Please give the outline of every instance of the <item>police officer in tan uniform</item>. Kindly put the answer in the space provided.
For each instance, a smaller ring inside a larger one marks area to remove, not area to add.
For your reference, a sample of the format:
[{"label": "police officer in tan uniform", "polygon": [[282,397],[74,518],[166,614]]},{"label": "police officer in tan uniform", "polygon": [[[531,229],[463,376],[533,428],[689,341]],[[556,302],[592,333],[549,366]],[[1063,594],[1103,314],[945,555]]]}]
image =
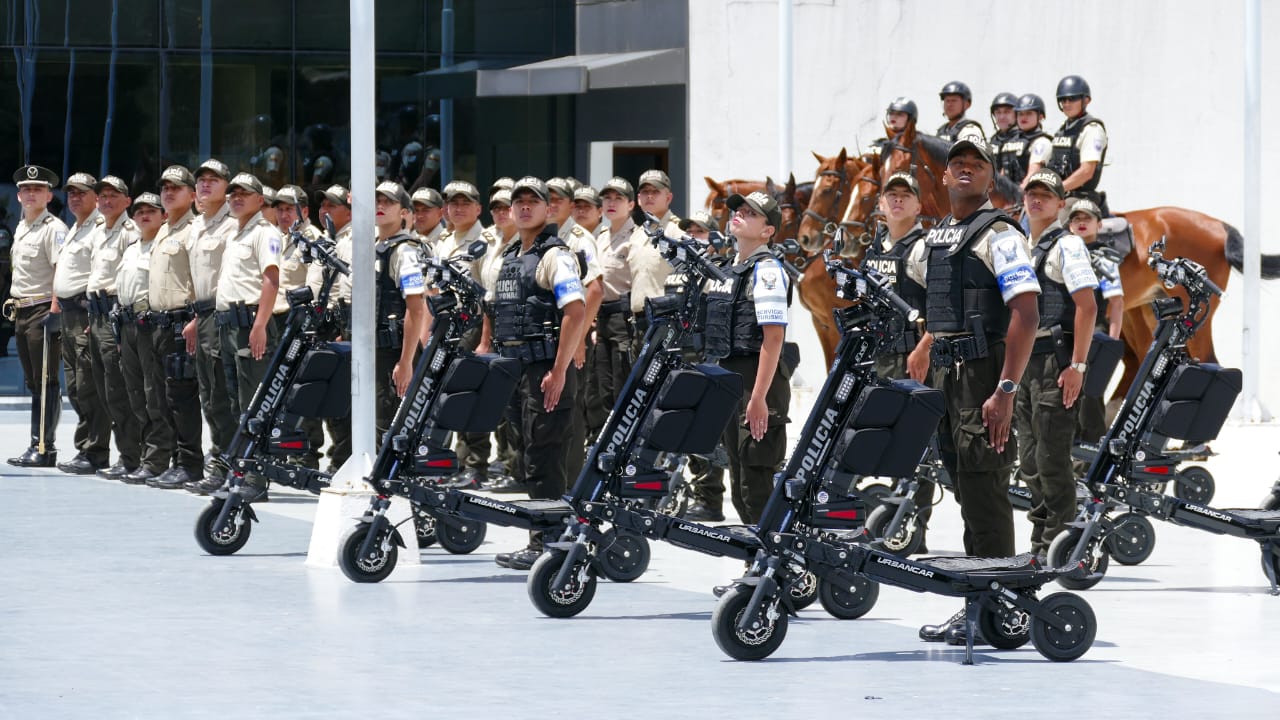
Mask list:
[{"label": "police officer in tan uniform", "polygon": [[163,361],[156,353],[148,300],[150,260],[157,236],[165,223],[164,211],[158,195],[148,192],[140,195],[133,203],[133,221],[140,233],[140,238],[125,248],[117,276],[118,305],[115,311],[115,321],[120,337],[121,370],[132,413],[132,422],[138,427],[141,444],[140,464],[137,470],[124,476],[123,481],[131,484],[154,483],[170,466],[174,452],[174,432],[166,396]]},{"label": "police officer in tan uniform", "polygon": [[[484,308],[487,315],[491,312],[498,272],[501,264],[502,254],[511,243],[518,241],[517,231],[511,209],[511,186],[515,182],[509,178],[500,178],[492,187],[489,205],[489,210],[494,223],[481,234],[490,247],[481,263],[481,275],[479,282],[485,290]],[[491,492],[524,492],[523,481],[513,476],[519,465],[518,459],[522,445],[520,428],[509,420],[509,415],[504,415],[494,433],[495,459],[487,469],[487,480],[485,488]]]},{"label": "police officer in tan uniform", "polygon": [[[650,242],[642,228],[635,228],[632,233],[628,261],[631,270],[632,284],[630,299],[630,308],[641,330],[647,324],[644,318],[644,301],[651,297],[662,297],[665,292],[665,281],[671,266]],[[652,168],[641,175],[638,184],[637,201],[643,210],[657,218],[668,234],[678,238],[681,233],[678,227],[679,218],[669,210],[673,197],[670,180],[665,172]]]},{"label": "police officer in tan uniform", "polygon": [[[164,170],[158,183],[161,203],[165,211],[166,221],[157,234],[149,259],[147,298],[150,309],[149,320],[156,357],[160,359],[164,372],[164,387],[170,424],[174,433],[173,465],[147,484],[161,489],[192,488],[204,480],[203,448],[203,425],[195,351],[195,337],[189,345],[182,332],[193,317],[190,306],[195,300],[191,258],[191,234],[196,218],[193,207],[196,197],[196,179],[186,167],[174,165]],[[225,395],[220,395],[221,402],[226,403]]]},{"label": "police officer in tan uniform", "polygon": [[210,454],[205,463],[205,480],[194,487],[193,492],[205,494],[221,487],[227,468],[220,457],[233,439],[238,423],[228,388],[226,365],[235,361],[223,356],[221,339],[215,315],[217,291],[226,241],[237,230],[227,204],[227,191],[230,174],[226,165],[215,159],[208,159],[196,170],[196,200],[201,212],[192,222],[188,238],[188,253],[194,298],[189,308],[195,316],[182,331],[188,351],[194,352],[201,403],[212,437]]},{"label": "police officer in tan uniform", "polygon": [[77,453],[75,457],[58,465],[59,470],[73,474],[90,474],[109,465],[111,421],[93,380],[94,365],[102,362],[90,349],[88,304],[86,295],[92,252],[89,237],[101,215],[97,208],[96,179],[87,173],[74,173],[64,185],[68,209],[75,218],[59,254],[53,282],[53,293],[59,300],[62,334],[61,347],[67,396],[78,417],[74,438]]},{"label": "police officer in tan uniform", "polygon": [[587,429],[589,437],[596,437],[603,426],[631,369],[633,354],[630,295],[632,282],[628,259],[631,248],[631,237],[635,227],[630,215],[634,206],[634,190],[630,182],[620,177],[612,177],[602,189],[600,195],[607,228],[596,238],[597,258],[602,270],[602,301],[595,320],[594,341],[590,350],[590,372],[588,376]]},{"label": "police officer in tan uniform", "polygon": [[602,203],[598,193],[594,188],[584,185],[574,190],[573,209],[573,219],[576,225],[582,228],[596,238],[606,227],[602,221]]},{"label": "police officer in tan uniform", "polygon": [[445,229],[442,220],[445,212],[444,207],[444,200],[439,192],[432,188],[426,187],[416,190],[411,197],[414,208],[414,233],[429,246],[434,248]]},{"label": "police officer in tan uniform", "polygon": [[[240,173],[228,185],[230,213],[234,220],[235,234],[227,239],[216,294],[216,318],[219,326],[223,361],[234,362],[238,393],[232,399],[235,416],[246,411],[265,375],[281,333],[287,304],[279,294],[280,259],[283,242],[280,233],[260,212],[264,201],[260,180],[247,173]],[[267,500],[265,478],[247,474],[246,482],[237,490],[247,503]]]},{"label": "police officer in tan uniform", "polygon": [[127,185],[118,177],[107,175],[95,185],[101,218],[90,237],[92,247],[92,266],[87,285],[90,315],[90,349],[101,358],[102,372],[94,377],[98,393],[104,400],[110,418],[118,456],[118,462],[110,468],[98,471],[99,477],[122,480],[129,474],[139,469],[141,450],[141,429],[134,420],[121,368],[118,332],[111,315],[116,303],[116,277],[125,249],[139,238],[138,230],[126,213],[131,201]]},{"label": "police officer in tan uniform", "polygon": [[550,222],[557,225],[559,237],[563,240],[567,240],[568,234],[575,225],[573,218],[573,203],[574,185],[568,178],[554,177],[545,182],[550,193],[549,209],[550,213]]},{"label": "police officer in tan uniform", "polygon": [[55,435],[61,407],[60,386],[58,376],[61,342],[58,320],[49,318],[61,311],[53,291],[53,281],[59,250],[65,241],[67,227],[46,210],[52,198],[52,188],[58,181],[57,175],[43,167],[28,165],[14,173],[14,182],[18,188],[18,200],[22,208],[22,218],[15,229],[12,253],[13,269],[9,300],[5,304],[5,312],[14,318],[17,351],[31,400],[30,446],[24,453],[7,461],[12,465],[26,467],[53,467],[56,463]]},{"label": "police officer in tan uniform", "polygon": [[[327,229],[328,221],[332,222],[336,234],[334,251],[336,256],[350,263],[352,250],[351,241],[352,236],[350,194],[345,187],[336,184],[316,193],[316,199],[320,207],[321,226]],[[327,471],[333,472],[349,458],[352,449],[350,416],[335,418],[326,418],[324,422],[331,439],[327,452],[329,459]],[[339,275],[332,289],[331,304],[338,310],[343,338],[349,335],[351,285],[348,276]],[[318,288],[322,280],[323,263],[311,263],[307,282],[314,288]]]}]

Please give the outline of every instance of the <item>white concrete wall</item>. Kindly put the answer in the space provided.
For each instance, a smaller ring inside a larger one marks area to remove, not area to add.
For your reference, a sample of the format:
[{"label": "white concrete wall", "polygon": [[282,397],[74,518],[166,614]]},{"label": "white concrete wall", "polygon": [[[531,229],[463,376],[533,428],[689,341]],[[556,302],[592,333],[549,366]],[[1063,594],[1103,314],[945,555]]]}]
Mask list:
[{"label": "white concrete wall", "polygon": [[[892,97],[906,94],[920,106],[920,128],[931,133],[943,120],[936,91],[950,79],[964,80],[976,96],[970,114],[990,131],[989,100],[999,91],[1039,93],[1050,107],[1045,127],[1051,132],[1063,121],[1053,97],[1057,81],[1066,74],[1080,74],[1090,82],[1094,99],[1089,110],[1106,122],[1111,142],[1103,182],[1112,209],[1129,210],[1169,204],[1199,210],[1243,228],[1242,182],[1243,4],[1240,0],[1209,3],[1198,0],[1082,0],[1066,3],[960,0],[794,0],[794,168],[777,168],[777,0],[690,0],[690,206],[696,207],[706,195],[702,177],[785,178],[789,169],[801,180],[812,179],[816,166],[810,150],[829,156],[845,145],[852,151],[883,135],[882,111]],[[1263,252],[1280,253],[1280,225],[1265,210],[1280,190],[1274,169],[1280,164],[1280,141],[1267,117],[1280,106],[1280,56],[1266,40],[1280,29],[1280,3],[1263,2]],[[1214,330],[1222,361],[1239,361],[1241,278],[1236,274]],[[1264,331],[1264,370],[1280,352],[1280,327]],[[1280,411],[1280,379],[1263,378],[1263,394],[1272,412]],[[1280,303],[1280,280],[1263,284],[1263,308]]]}]

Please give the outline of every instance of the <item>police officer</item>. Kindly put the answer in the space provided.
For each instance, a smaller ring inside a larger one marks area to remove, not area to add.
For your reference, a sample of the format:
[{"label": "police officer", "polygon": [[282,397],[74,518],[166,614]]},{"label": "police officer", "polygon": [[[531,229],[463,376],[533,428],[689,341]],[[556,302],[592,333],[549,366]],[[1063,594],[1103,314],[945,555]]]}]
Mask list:
[{"label": "police officer", "polygon": [[[334,255],[350,263],[352,255],[352,237],[350,195],[345,187],[336,184],[316,193],[316,199],[319,204],[321,221],[326,228],[331,220],[336,233]],[[328,470],[331,474],[350,457],[352,447],[350,416],[324,419],[324,424],[328,430],[331,442],[327,451],[329,457]],[[340,316],[339,324],[343,326],[342,337],[349,337],[351,286],[349,276],[339,275],[333,287],[331,303]],[[314,288],[318,288],[322,281],[324,269],[322,263],[311,263],[307,282]]]},{"label": "police officer", "polygon": [[8,459],[9,464],[22,467],[53,467],[56,463],[55,435],[61,407],[59,375],[61,341],[58,319],[49,317],[61,311],[57,299],[53,294],[53,280],[59,252],[67,233],[67,226],[46,210],[59,177],[51,171],[40,166],[28,165],[16,171],[13,177],[23,215],[13,235],[13,272],[9,299],[5,304],[5,313],[14,319],[16,346],[26,385],[31,394],[30,447],[19,456]]},{"label": "police officer", "polygon": [[550,207],[550,221],[558,226],[558,233],[560,238],[567,241],[569,234],[575,224],[573,217],[573,203],[574,185],[567,178],[553,177],[547,181],[547,187],[551,194]]},{"label": "police officer", "polygon": [[946,122],[940,126],[935,135],[946,142],[956,142],[962,139],[975,140],[986,140],[980,123],[964,116],[972,102],[972,93],[965,83],[958,81],[952,81],[943,86],[939,94]]},{"label": "police officer", "polygon": [[[556,236],[549,225],[547,184],[534,177],[523,177],[513,186],[513,209],[520,240],[504,253],[495,293],[492,344],[502,356],[520,358],[525,366],[520,385],[523,437],[522,475],[532,499],[560,498],[567,485],[567,452],[582,450],[570,447],[564,432],[570,424],[578,373],[571,360],[585,330],[586,305],[579,261]],[[519,570],[529,569],[542,551],[543,537],[532,532],[528,548],[495,556],[497,564]]]},{"label": "police officer", "polygon": [[595,238],[606,228],[602,222],[602,204],[598,193],[593,187],[583,185],[575,190],[572,206],[573,222]]},{"label": "police officer", "polygon": [[1045,106],[1042,98],[1033,93],[1027,93],[1018,98],[1015,108],[1016,121],[1019,134],[1011,149],[1016,151],[1017,174],[1010,174],[1010,178],[1023,184],[1031,173],[1031,167],[1039,169],[1047,162],[1052,150],[1051,136],[1043,130],[1042,124],[1045,116]]},{"label": "police officer", "polygon": [[138,230],[126,212],[131,202],[128,186],[119,178],[108,174],[95,185],[101,217],[90,236],[92,251],[92,266],[87,284],[90,316],[90,350],[101,359],[101,370],[94,378],[98,393],[102,397],[111,421],[118,457],[116,464],[97,473],[101,478],[123,480],[129,474],[139,470],[142,445],[141,430],[134,420],[130,401],[122,374],[118,332],[111,314],[116,302],[116,279],[125,249],[139,238]]},{"label": "police officer", "polygon": [[1061,179],[1048,169],[1029,177],[1023,200],[1030,227],[1032,247],[1031,256],[1041,288],[1038,298],[1039,327],[1016,399],[1015,425],[1019,440],[1019,478],[1031,490],[1033,506],[1027,515],[1033,526],[1031,535],[1032,553],[1044,556],[1050,543],[1076,515],[1076,483],[1071,462],[1071,449],[1076,427],[1079,399],[1096,317],[1095,291],[1098,285],[1084,240],[1068,232],[1057,219],[1066,201]]},{"label": "police officer", "polygon": [[[264,377],[278,341],[288,307],[279,294],[279,273],[282,239],[278,230],[261,215],[263,201],[261,181],[247,173],[239,173],[228,184],[230,214],[234,221],[235,233],[227,239],[215,295],[223,362],[234,363],[237,385],[232,407],[235,417],[246,410]],[[260,476],[248,475],[244,484],[237,489],[246,502],[266,501],[266,480]]]},{"label": "police officer", "polygon": [[[983,557],[1012,556],[1014,541],[1012,510],[1008,497],[1008,473],[1016,453],[1016,444],[1009,441],[1015,394],[1029,355],[1038,317],[1035,295],[1040,292],[1024,237],[1012,219],[992,206],[988,196],[994,180],[993,159],[985,143],[961,140],[951,148],[943,181],[949,192],[953,212],[916,244],[907,264],[908,276],[926,289],[926,339],[947,405],[947,414],[939,430],[944,459],[955,482],[955,492],[965,524],[964,545],[966,554]],[[940,624],[921,627],[920,637],[931,642],[944,639],[951,626],[961,627],[963,612]]]},{"label": "police officer", "polygon": [[737,255],[730,271],[734,278],[733,302],[730,324],[731,345],[729,355],[720,362],[724,369],[741,374],[745,391],[741,416],[728,425],[722,439],[729,456],[731,499],[743,523],[757,524],[773,486],[773,476],[783,459],[786,446],[786,426],[790,400],[789,371],[781,359],[790,301],[789,277],[768,246],[780,228],[782,214],[775,199],[760,191],[744,196],[734,193],[726,202],[731,212],[730,231],[737,240]]},{"label": "police officer", "polygon": [[174,435],[173,464],[147,485],[164,489],[193,488],[204,480],[201,404],[196,358],[198,338],[194,336],[188,341],[183,332],[193,318],[190,306],[195,300],[191,255],[191,233],[197,223],[193,208],[196,197],[196,179],[186,167],[174,164],[164,170],[158,183],[166,220],[156,237],[149,259],[147,295],[155,354],[163,362],[166,405]]},{"label": "police officer", "polygon": [[[482,237],[490,247],[481,262],[481,275],[479,281],[485,291],[483,307],[490,321],[497,279],[503,254],[511,243],[518,243],[518,236],[511,209],[511,187],[515,181],[509,178],[500,178],[491,188],[489,210],[494,223],[483,231]],[[525,489],[523,480],[514,476],[518,470],[522,444],[519,422],[512,422],[512,416],[518,416],[519,396],[513,396],[514,410],[504,415],[494,433],[495,459],[487,468],[485,490],[498,493],[523,493]]]},{"label": "police officer", "polygon": [[[898,172],[889,177],[879,198],[879,209],[885,221],[865,250],[863,268],[875,271],[890,281],[895,292],[920,313],[920,322],[903,324],[891,348],[875,360],[875,369],[878,376],[888,378],[905,378],[913,374],[910,369],[914,364],[916,376],[927,376],[930,362],[928,345],[923,342],[922,322],[925,316],[925,292],[923,287],[909,276],[906,269],[907,260],[915,246],[923,239],[925,232],[918,219],[922,209],[918,181],[909,172]],[[926,479],[917,477],[918,483],[914,498],[922,531],[926,530],[934,502],[934,484]],[[920,552],[928,552],[922,536]]]},{"label": "police officer", "polygon": [[72,459],[58,464],[58,468],[64,472],[75,474],[90,474],[109,465],[111,421],[93,380],[95,364],[101,365],[100,357],[90,351],[88,303],[86,293],[91,264],[92,247],[89,238],[101,215],[97,208],[96,179],[87,173],[74,173],[64,185],[68,209],[75,218],[59,253],[53,283],[53,293],[59,300],[61,323],[61,354],[64,364],[67,396],[78,417],[74,438],[77,455]]},{"label": "police officer", "polygon": [[415,191],[411,197],[414,208],[414,232],[420,239],[430,247],[434,248],[445,229],[442,223],[444,212],[444,201],[440,193],[436,189],[424,187]]},{"label": "police officer", "polygon": [[261,210],[263,217],[274,226],[278,224],[275,207],[276,197],[276,189],[264,184],[262,194],[264,199],[264,203]]},{"label": "police officer", "polygon": [[600,193],[604,217],[609,226],[596,239],[597,257],[602,270],[602,301],[596,317],[594,339],[590,352],[591,367],[587,401],[587,430],[590,437],[598,436],[631,369],[633,354],[630,295],[632,282],[630,266],[628,260],[631,249],[631,237],[635,228],[631,215],[635,202],[634,190],[630,182],[620,177],[613,177],[605,184]]},{"label": "police officer", "polygon": [[[581,282],[585,293],[586,309],[582,335],[577,339],[573,362],[576,369],[583,371],[586,365],[587,351],[587,331],[594,322],[602,303],[603,289],[600,279],[602,272],[596,253],[595,236],[570,218],[567,232],[562,228],[558,235],[578,260],[582,275]],[[579,381],[574,388],[574,408],[568,439],[569,447],[567,473],[569,478],[576,479],[580,473],[584,459],[587,434],[585,373],[580,373]],[[583,186],[575,179],[571,177],[565,179],[574,194]],[[571,210],[573,203],[567,203]]]},{"label": "police officer", "polygon": [[132,413],[131,421],[140,429],[141,451],[138,469],[122,478],[124,482],[132,484],[153,483],[170,467],[174,452],[174,431],[167,403],[163,362],[157,354],[151,325],[148,299],[150,260],[156,238],[165,222],[163,206],[158,195],[148,192],[140,195],[133,203],[133,221],[140,233],[139,239],[125,248],[116,279],[118,302],[114,318],[120,337],[121,370]]},{"label": "police officer", "polygon": [[[1115,338],[1120,338],[1124,312],[1123,287],[1118,266],[1115,261],[1105,254],[1097,243],[1097,236],[1102,215],[1101,210],[1091,200],[1080,198],[1073,201],[1065,210],[1069,230],[1083,241],[1089,249],[1098,280],[1098,291],[1094,298],[1098,308],[1095,328]],[[1107,430],[1104,398],[1100,395],[1096,397],[1081,396],[1079,402],[1080,408],[1078,417],[1077,436],[1083,442],[1098,443]]]},{"label": "police officer", "polygon": [[900,96],[892,100],[887,106],[884,119],[886,133],[890,136],[899,136],[910,127],[914,127],[918,118],[918,110],[916,104],[908,98]]},{"label": "police officer", "polygon": [[1018,143],[1020,133],[1016,120],[1015,107],[1018,99],[1010,92],[1000,92],[993,98],[990,109],[994,130],[989,143],[995,159],[997,173],[1008,177],[1016,182],[1021,181],[1017,159],[1021,147]]},{"label": "police officer", "polygon": [[1046,166],[1063,178],[1063,185],[1070,197],[1085,197],[1094,202],[1106,216],[1109,212],[1105,196],[1098,189],[1108,145],[1108,140],[1104,123],[1086,112],[1092,98],[1088,83],[1079,75],[1068,75],[1058,83],[1056,94],[1059,108],[1067,118],[1052,139],[1052,151]]},{"label": "police officer", "polygon": [[[642,228],[635,228],[632,233],[628,255],[628,262],[631,271],[632,287],[630,298],[631,311],[642,330],[646,322],[644,316],[644,301],[650,297],[661,297],[665,292],[665,280],[670,271],[670,265],[650,242]],[[669,210],[673,197],[670,180],[666,173],[656,168],[643,172],[638,181],[637,202],[644,211],[656,217],[669,234],[676,237],[680,235],[678,224],[680,218]]]},{"label": "police officer", "polygon": [[376,378],[376,425],[379,439],[387,430],[413,375],[417,352],[427,335],[427,311],[424,297],[425,283],[419,259],[419,242],[407,232],[414,207],[409,195],[397,182],[383,182],[376,187],[376,213],[377,243],[375,247],[377,346],[375,365]]},{"label": "police officer", "polygon": [[195,172],[197,203],[201,214],[192,220],[187,243],[193,298],[189,308],[194,316],[182,330],[188,352],[194,354],[200,399],[211,434],[211,447],[204,466],[205,479],[188,489],[201,495],[221,488],[227,469],[221,457],[232,441],[237,427],[237,418],[228,385],[227,364],[235,365],[235,358],[224,356],[221,335],[215,314],[217,302],[216,297],[227,239],[238,231],[235,220],[231,217],[227,197],[230,174],[226,165],[217,159],[208,159]]}]

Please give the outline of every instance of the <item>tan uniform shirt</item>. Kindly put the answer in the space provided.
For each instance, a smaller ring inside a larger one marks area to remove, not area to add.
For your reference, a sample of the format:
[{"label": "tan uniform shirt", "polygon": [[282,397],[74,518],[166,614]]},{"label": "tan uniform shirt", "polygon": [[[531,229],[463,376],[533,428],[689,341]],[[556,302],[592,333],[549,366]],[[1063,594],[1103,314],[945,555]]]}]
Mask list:
[{"label": "tan uniform shirt", "polygon": [[220,282],[219,274],[223,265],[223,255],[228,238],[235,235],[238,229],[235,219],[229,216],[229,205],[225,203],[212,217],[200,216],[193,221],[188,242],[188,249],[195,301],[213,300]]},{"label": "tan uniform shirt", "polygon": [[96,209],[82,222],[75,222],[68,231],[59,253],[53,281],[53,294],[60,298],[69,298],[86,292],[89,276],[92,266],[92,247],[88,239],[102,214]]},{"label": "tan uniform shirt", "polygon": [[434,250],[446,230],[444,224],[437,224],[437,226],[428,233],[424,235],[416,232],[412,233],[428,247]]},{"label": "tan uniform shirt", "polygon": [[506,238],[501,237],[501,230],[494,226],[484,230],[482,235],[489,247],[487,253],[481,260],[481,271],[478,281],[485,290],[485,301],[493,302],[498,273],[502,263],[502,255],[513,240],[518,240],[518,233],[513,232],[511,236]]},{"label": "tan uniform shirt", "polygon": [[[285,235],[281,258],[279,284],[280,301],[287,305],[286,293],[291,290],[305,286],[310,286],[313,292],[318,294],[323,277],[316,272],[316,283],[312,285],[311,266],[303,262],[303,246],[295,242],[289,237]],[[308,222],[299,227],[299,232],[309,240],[314,241],[320,239],[320,231]]]},{"label": "tan uniform shirt", "polygon": [[[644,300],[650,297],[662,297],[665,293],[665,280],[670,271],[670,265],[653,245],[641,227],[636,227],[631,234],[628,261],[631,272],[632,285],[631,292],[631,309],[634,314],[644,312]],[[684,233],[678,227],[679,218],[669,211],[660,221],[667,235],[680,238]]]},{"label": "tan uniform shirt", "polygon": [[[352,242],[353,230],[350,222],[338,231],[335,239],[334,255],[348,264],[352,264],[353,250]],[[350,303],[352,288],[350,276],[340,274],[335,284],[336,291],[332,293],[331,305],[340,300]],[[309,275],[308,282],[313,282],[314,278],[318,278],[323,270],[322,265],[314,264],[312,270],[314,277]]]},{"label": "tan uniform shirt", "polygon": [[629,217],[617,233],[612,233],[611,226],[601,223],[605,229],[596,240],[597,255],[602,271],[603,293],[603,302],[615,302],[623,295],[630,292],[632,284],[631,270],[628,260],[631,236],[634,230],[634,224]]},{"label": "tan uniform shirt", "polygon": [[97,292],[113,295],[117,294],[116,279],[123,257],[124,250],[139,239],[140,234],[136,226],[123,212],[112,227],[108,227],[105,217],[97,224],[91,238],[93,248],[92,261],[93,265],[88,279],[87,288],[88,292]]},{"label": "tan uniform shirt", "polygon": [[24,219],[19,222],[15,232],[11,254],[12,260],[12,275],[10,295],[16,298],[25,298],[51,294],[60,247],[64,243],[67,231],[65,224],[46,210],[34,222],[29,223]]},{"label": "tan uniform shirt", "polygon": [[565,222],[558,227],[557,236],[558,238],[567,243],[570,234],[577,225],[576,221],[571,216],[564,221]]},{"label": "tan uniform shirt", "polygon": [[598,260],[594,236],[582,227],[575,224],[569,232],[567,238],[563,238],[566,244],[575,255],[581,254],[581,257],[585,259],[585,270],[582,275],[581,282],[584,288],[591,283],[602,276],[602,268]]},{"label": "tan uniform shirt", "polygon": [[[440,259],[449,259],[465,253],[470,244],[480,239],[484,228],[477,222],[460,236],[452,230],[448,230],[443,233],[434,248],[435,256]],[[483,257],[471,263],[471,276],[476,279],[483,275]]]},{"label": "tan uniform shirt", "polygon": [[116,280],[119,306],[140,312],[149,310],[148,300],[150,256],[154,249],[156,240],[146,241],[140,238],[125,249]]},{"label": "tan uniform shirt", "polygon": [[166,311],[184,309],[188,302],[195,300],[189,252],[191,232],[196,215],[190,209],[175,222],[167,222],[160,229],[149,257],[150,262],[147,297],[153,311]]},{"label": "tan uniform shirt", "polygon": [[[264,273],[271,267],[280,268],[282,239],[278,230],[258,212],[226,242],[222,265],[216,290],[216,310],[225,311],[234,303],[257,304],[261,296]],[[278,294],[273,313],[282,312],[288,309],[287,303]]]}]

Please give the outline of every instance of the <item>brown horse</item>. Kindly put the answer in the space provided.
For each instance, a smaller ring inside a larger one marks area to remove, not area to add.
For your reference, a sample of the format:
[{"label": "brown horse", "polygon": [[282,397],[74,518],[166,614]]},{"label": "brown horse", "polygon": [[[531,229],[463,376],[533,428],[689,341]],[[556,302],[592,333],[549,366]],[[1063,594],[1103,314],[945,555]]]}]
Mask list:
[{"label": "brown horse", "polygon": [[705,181],[710,191],[703,205],[719,223],[722,229],[727,232],[728,222],[731,216],[726,203],[729,196],[736,194],[746,195],[756,191],[765,191],[774,196],[777,187],[769,177],[764,181],[736,179],[720,181],[704,176]]},{"label": "brown horse", "polygon": [[[937,137],[917,132],[914,125],[909,125],[905,131],[882,144],[880,180],[885,181],[892,174],[905,171],[913,175],[921,187],[922,219],[928,225],[950,214],[950,196],[943,184],[943,177],[951,144]],[[1018,184],[997,173],[990,199],[995,207],[1005,209],[1021,207],[1022,191]]]},{"label": "brown horse", "polygon": [[729,196],[736,193],[745,195],[755,191],[761,191],[776,199],[782,212],[783,221],[776,236],[777,242],[795,238],[801,215],[808,205],[812,184],[808,183],[797,186],[792,173],[785,186],[780,187],[769,177],[762,181],[736,179],[720,182],[708,177],[703,176],[711,191],[705,202],[705,207],[720,224],[722,230],[727,231],[730,214],[726,202]]}]

